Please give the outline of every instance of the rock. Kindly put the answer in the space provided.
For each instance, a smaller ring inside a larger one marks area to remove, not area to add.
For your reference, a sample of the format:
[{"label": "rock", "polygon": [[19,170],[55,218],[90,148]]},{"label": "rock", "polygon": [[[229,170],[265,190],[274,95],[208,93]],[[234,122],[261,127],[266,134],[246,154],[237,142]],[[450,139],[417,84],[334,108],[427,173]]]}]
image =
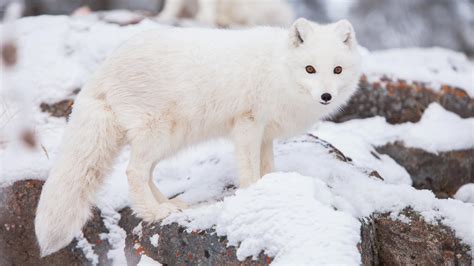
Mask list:
[{"label": "rock", "polygon": [[361,220],[361,242],[358,247],[359,251],[361,254],[361,259],[362,265],[379,265],[378,249],[377,242],[376,228],[373,216],[366,219]]},{"label": "rock", "polygon": [[468,183],[474,183],[474,149],[469,149],[456,151],[442,152],[438,154],[432,154],[421,149],[404,147],[402,143],[397,142],[393,144],[389,144],[376,148],[377,152],[388,155],[405,168],[412,178],[414,187],[420,189],[428,189],[433,191],[437,197],[442,198],[452,197],[461,186]]},{"label": "rock", "polygon": [[[162,226],[155,224],[142,225],[142,236],[139,241],[144,253],[148,256],[166,265],[269,265],[272,259],[261,252],[257,259],[247,258],[243,261],[238,261],[236,255],[236,248],[232,246],[227,247],[227,239],[224,237],[219,237],[213,229],[197,232],[186,232],[186,229],[174,223]],[[151,243],[150,238],[156,235],[160,236],[156,247]]]},{"label": "rock", "polygon": [[[81,249],[77,248],[77,241],[74,241],[69,245],[58,252],[41,259],[39,256],[39,251],[34,230],[34,218],[37,204],[41,191],[43,181],[35,180],[16,181],[12,186],[0,188],[0,265],[82,265],[90,263],[83,253]],[[87,224],[84,229],[84,234],[90,243],[95,244],[94,251],[98,256],[100,265],[109,265],[110,261],[107,258],[106,253],[109,248],[107,241],[100,240],[99,234],[107,231],[102,222],[99,211],[94,211],[94,216]]]},{"label": "rock", "polygon": [[[415,212],[409,209],[406,209],[401,213],[411,221],[408,223],[393,219],[388,213],[375,215],[366,222],[364,222],[361,230],[362,234],[362,243],[370,246],[366,247],[362,255],[364,265],[376,265],[380,264],[385,265],[471,265],[472,258],[470,253],[470,249],[467,245],[461,244],[460,240],[456,238],[452,230],[440,224],[431,224],[426,222]],[[373,253],[374,257],[364,256],[364,254],[369,255]]]},{"label": "rock", "polygon": [[474,102],[464,90],[447,86],[443,86],[441,90],[437,91],[433,90],[418,82],[411,83],[401,80],[395,81],[385,78],[380,82],[369,83],[366,78],[362,75],[359,85],[359,89],[349,102],[342,112],[335,117],[332,121],[342,122],[358,118],[365,118],[377,116],[382,116],[386,118],[387,122],[394,124],[406,122],[418,122],[427,106],[433,102],[437,102],[446,109],[455,113],[464,118],[469,117],[474,117]]},{"label": "rock", "polygon": [[[456,238],[451,230],[441,224],[428,224],[418,215],[409,209],[402,213],[410,220],[410,224],[391,219],[390,214],[375,214],[362,221],[360,250],[363,265],[389,264],[401,265],[437,265],[441,264],[452,265],[468,265],[471,260],[469,247],[463,244]],[[121,217],[119,224],[127,233],[125,251],[128,265],[137,265],[142,253],[164,264],[173,265],[191,264],[220,265],[269,265],[272,259],[261,252],[256,260],[249,258],[243,261],[236,260],[236,247],[227,247],[226,237],[218,237],[213,229],[197,232],[188,232],[177,224],[161,225],[159,223],[145,224],[133,215],[130,207],[120,211]],[[75,241],[60,251],[40,260],[33,227],[34,214],[41,190],[43,181],[33,180],[17,181],[11,186],[2,188],[0,193],[0,265],[86,265],[91,264]],[[112,265],[106,256],[110,247],[106,240],[100,240],[100,233],[107,233],[99,211],[95,211],[92,220],[87,223],[83,231],[86,238],[93,246],[94,253],[98,255],[99,265]],[[156,243],[152,243],[151,238],[155,238],[159,236]]]},{"label": "rock", "polygon": [[139,244],[139,236],[133,232],[136,227],[141,223],[141,220],[133,215],[133,211],[127,207],[120,211],[121,218],[119,222],[119,226],[123,228],[126,231],[125,248],[124,250],[128,265],[136,265],[140,260],[141,256],[143,253],[143,249],[140,248]]},{"label": "rock", "polygon": [[67,99],[52,104],[42,103],[41,103],[40,107],[42,112],[46,112],[50,114],[51,116],[56,117],[68,117],[72,111],[72,107],[74,102],[75,101],[71,99]]}]

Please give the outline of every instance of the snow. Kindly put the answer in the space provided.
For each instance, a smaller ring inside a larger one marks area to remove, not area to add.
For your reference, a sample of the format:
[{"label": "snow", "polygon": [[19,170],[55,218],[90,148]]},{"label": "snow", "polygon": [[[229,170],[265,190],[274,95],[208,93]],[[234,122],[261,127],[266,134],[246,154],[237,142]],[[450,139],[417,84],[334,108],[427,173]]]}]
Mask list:
[{"label": "snow", "polygon": [[97,67],[118,45],[138,32],[158,27],[159,25],[148,20],[145,20],[138,24],[125,27],[121,27],[114,24],[100,23],[96,21],[78,18],[72,18],[65,16],[40,16],[38,17],[26,17],[19,20],[15,23],[15,33],[19,41],[18,49],[19,53],[18,64],[15,71],[10,78],[16,90],[30,93],[33,103],[52,102],[70,98],[75,90],[82,87],[90,75]]},{"label": "snow", "polygon": [[363,56],[363,72],[366,74],[370,81],[377,80],[382,76],[387,76],[394,79],[402,79],[410,81],[418,81],[425,82],[431,87],[438,88],[442,85],[448,85],[458,87],[463,89],[472,97],[474,97],[474,67],[473,62],[468,59],[467,56],[461,53],[437,47],[432,48],[414,48],[394,49],[369,52],[363,48],[361,49]]},{"label": "snow", "polygon": [[158,266],[162,265],[162,264],[143,254],[140,259],[139,264],[138,262],[137,266],[150,266],[155,265],[153,266]]},{"label": "snow", "polygon": [[92,265],[97,265],[99,261],[99,256],[95,253],[93,247],[95,246],[92,244],[90,244],[81,231],[76,237],[77,242],[77,246],[76,247],[81,249],[86,258],[90,261]]},{"label": "snow", "polygon": [[126,233],[118,224],[120,220],[121,216],[117,211],[112,208],[108,206],[101,206],[99,203],[98,206],[101,211],[101,216],[103,220],[104,224],[108,231],[108,233],[104,233],[99,236],[103,240],[107,240],[111,247],[111,248],[108,252],[107,257],[113,261],[113,265],[126,265],[127,261],[124,253]]},{"label": "snow", "polygon": [[474,203],[474,183],[468,183],[470,184],[466,184],[459,188],[458,190],[454,196],[454,198],[467,203]]},{"label": "snow", "polygon": [[[419,212],[427,221],[435,223],[439,220],[454,229],[457,236],[472,247],[474,243],[474,205],[461,201],[472,202],[472,185],[461,188],[453,199],[445,200],[436,199],[431,191],[412,189],[409,174],[389,156],[378,154],[373,147],[398,141],[409,147],[420,148],[433,153],[474,147],[474,118],[464,119],[434,103],[427,108],[419,123],[389,124],[381,117],[353,120],[344,123],[320,122],[309,132],[332,144],[352,159],[352,163],[342,162],[329,152],[327,143],[308,135],[275,142],[275,160],[276,172],[263,177],[258,183],[246,189],[237,189],[236,169],[232,143],[226,140],[214,140],[191,147],[159,163],[154,172],[155,182],[166,196],[176,196],[194,207],[169,217],[166,222],[176,221],[192,230],[214,228],[219,235],[226,235],[230,244],[238,246],[237,257],[256,256],[262,250],[274,258],[274,264],[322,264],[326,263],[361,264],[357,244],[360,240],[360,221],[373,213],[392,212],[393,218],[409,222],[400,212],[408,206]],[[82,86],[91,74],[110,52],[124,40],[139,32],[161,26],[148,20],[126,27],[105,23],[91,17],[40,16],[19,19],[15,26],[20,53],[17,67],[2,76],[2,86],[0,90],[0,158],[1,164],[0,185],[7,185],[24,178],[46,179],[57,150],[66,122],[64,118],[55,118],[41,112],[38,107],[41,102],[53,103],[60,100],[74,98],[73,91]],[[370,79],[376,79],[385,74],[399,78],[432,82],[433,86],[445,83],[464,88],[473,96],[472,65],[463,55],[438,48],[428,49],[409,49],[382,51],[364,54],[364,71]],[[97,203],[108,232],[100,236],[113,246],[108,255],[117,265],[124,262],[123,250],[125,233],[118,225],[120,216],[116,211],[129,205],[127,178],[125,172],[130,150],[125,146],[97,197]],[[39,144],[36,150],[27,149],[10,130],[22,122],[22,113],[28,112]],[[79,236],[79,244],[93,263],[97,259],[92,245]],[[24,108],[18,99],[20,94],[30,101],[31,109]],[[384,181],[366,175],[373,170],[379,172]],[[140,223],[133,231],[142,238]],[[149,238],[153,245],[158,242],[158,234]],[[141,263],[152,263],[143,255]]]},{"label": "snow", "polygon": [[133,230],[132,228],[132,233],[140,238],[142,237],[142,222],[140,222]]},{"label": "snow", "polygon": [[159,236],[160,235],[156,234],[154,235],[149,238],[150,242],[153,245],[151,246],[158,247],[158,244]]},{"label": "snow", "polygon": [[[230,245],[239,246],[237,253],[238,259],[242,260],[249,256],[257,257],[261,250],[265,250],[266,254],[274,258],[274,265],[280,265],[296,264],[301,265],[316,263],[321,264],[360,264],[360,255],[357,249],[357,244],[360,240],[360,222],[354,217],[347,213],[335,210],[325,199],[321,201],[315,193],[325,191],[327,195],[331,194],[325,183],[296,173],[276,173],[264,177],[260,182],[250,188],[236,191],[235,196],[226,197],[223,202],[198,209],[186,211],[183,215],[175,215],[166,221],[177,221],[181,224],[194,229],[204,229],[214,223],[217,234],[227,236]],[[206,220],[201,224],[202,219]]]},{"label": "snow", "polygon": [[[230,244],[238,245],[237,254],[240,260],[248,256],[255,256],[263,249],[267,255],[274,256],[276,265],[281,259],[281,264],[290,261],[303,265],[309,261],[324,263],[328,260],[351,264],[360,259],[357,252],[353,253],[360,236],[359,220],[373,213],[393,212],[398,213],[408,206],[419,212],[427,221],[435,223],[439,220],[455,229],[456,235],[472,247],[474,236],[472,227],[474,207],[456,200],[437,200],[431,191],[417,190],[405,183],[393,184],[369,177],[356,166],[337,160],[321,146],[304,136],[290,141],[292,148],[276,154],[276,167],[279,172],[273,173],[264,177],[256,184],[246,189],[236,191],[234,195],[226,197],[221,201],[200,206],[172,215],[166,219],[165,223],[177,222],[191,230],[202,230],[213,227],[219,235],[226,235]],[[306,159],[302,161],[287,160],[301,152]],[[180,197],[191,203],[184,187],[184,192]],[[324,248],[331,244],[332,253]],[[319,257],[321,253],[329,256]],[[309,243],[303,247],[300,243]],[[203,175],[202,180],[208,182]],[[188,165],[180,165],[184,168]]]},{"label": "snow", "polygon": [[474,118],[467,118],[463,119],[456,114],[445,110],[442,106],[437,103],[431,103],[424,112],[420,121],[416,123],[409,122],[395,125],[387,123],[383,117],[376,117],[364,119],[356,119],[340,124],[329,122],[323,122],[317,129],[317,135],[343,149],[350,156],[362,150],[363,149],[353,142],[361,139],[373,146],[380,146],[397,141],[402,142],[406,147],[419,148],[435,154],[442,152],[472,148],[474,147]]}]

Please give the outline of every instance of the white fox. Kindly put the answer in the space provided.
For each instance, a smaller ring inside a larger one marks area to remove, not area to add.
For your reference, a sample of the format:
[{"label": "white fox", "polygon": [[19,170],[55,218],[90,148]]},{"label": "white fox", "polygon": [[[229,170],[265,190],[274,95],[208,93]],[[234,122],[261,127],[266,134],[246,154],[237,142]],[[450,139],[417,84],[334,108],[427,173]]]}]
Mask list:
[{"label": "white fox", "polygon": [[137,216],[146,221],[158,220],[186,206],[182,202],[167,199],[153,184],[151,172],[159,161],[194,143],[216,137],[229,137],[234,141],[240,187],[247,187],[273,169],[273,138],[283,138],[304,132],[319,119],[330,115],[340,108],[355,91],[360,73],[360,57],[353,27],[345,20],[326,25],[319,25],[304,19],[297,19],[289,29],[262,27],[245,30],[230,30],[177,28],[159,29],[141,33],[116,50],[106,61],[78,95],[70,121],[63,138],[59,156],[43,188],[34,225],[43,257],[67,245],[80,230],[90,216],[90,209],[96,193],[119,150],[126,144],[131,145],[131,156],[127,171],[132,207]]}]

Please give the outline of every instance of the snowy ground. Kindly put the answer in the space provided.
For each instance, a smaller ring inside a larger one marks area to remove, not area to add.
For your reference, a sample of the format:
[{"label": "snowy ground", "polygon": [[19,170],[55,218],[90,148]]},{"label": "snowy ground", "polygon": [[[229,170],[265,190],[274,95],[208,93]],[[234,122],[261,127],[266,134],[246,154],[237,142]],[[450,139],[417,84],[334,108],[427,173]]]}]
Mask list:
[{"label": "snowy ground", "polygon": [[[237,184],[232,144],[225,140],[216,140],[193,147],[159,164],[154,173],[156,184],[169,196],[177,195],[195,207],[182,213],[170,216],[165,222],[175,221],[192,229],[215,228],[218,234],[226,235],[231,244],[240,244],[237,254],[239,258],[258,254],[262,250],[275,259],[274,264],[333,263],[360,264],[360,255],[356,245],[360,240],[360,219],[369,216],[372,212],[395,212],[394,219],[404,219],[395,214],[409,205],[429,221],[440,220],[454,229],[457,236],[472,247],[474,246],[474,204],[453,200],[439,200],[429,191],[419,191],[411,187],[411,181],[407,171],[387,155],[380,155],[378,160],[370,153],[376,153],[373,147],[396,141],[403,141],[406,146],[421,148],[433,153],[474,147],[474,118],[463,119],[433,103],[425,112],[420,122],[391,125],[380,117],[349,121],[341,124],[322,122],[315,124],[312,133],[330,142],[353,160],[352,165],[339,161],[306,136],[278,141],[275,146],[277,172],[268,175],[248,189],[225,189]],[[147,19],[138,24],[124,27],[101,22],[93,17],[73,18],[62,16],[41,16],[21,19],[13,25],[19,44],[19,61],[15,69],[2,71],[0,107],[0,185],[7,185],[19,179],[30,178],[46,179],[66,122],[64,118],[55,118],[38,110],[41,102],[51,103],[74,96],[73,91],[81,87],[94,70],[114,48],[135,33],[162,26]],[[444,84],[461,87],[474,97],[473,64],[461,54],[439,48],[414,49],[371,52],[364,50],[364,72],[372,81],[384,75],[430,83],[435,89]],[[115,249],[109,254],[118,263],[123,260],[124,234],[118,226],[117,210],[129,204],[125,171],[128,158],[128,151],[126,147],[117,160],[115,166],[97,200],[97,204],[102,210],[110,233],[105,236]],[[32,125],[39,144],[36,150],[25,148],[15,137],[20,128]],[[472,201],[472,185],[459,192],[458,198],[467,202]],[[385,180],[369,178],[365,173],[369,169],[377,170]]]}]

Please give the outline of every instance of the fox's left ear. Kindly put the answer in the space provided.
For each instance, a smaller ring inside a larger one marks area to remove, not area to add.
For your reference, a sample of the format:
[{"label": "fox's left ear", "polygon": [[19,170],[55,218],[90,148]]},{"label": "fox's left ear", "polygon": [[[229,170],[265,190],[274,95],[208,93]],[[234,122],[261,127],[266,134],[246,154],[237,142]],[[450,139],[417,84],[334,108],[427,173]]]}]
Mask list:
[{"label": "fox's left ear", "polygon": [[293,24],[290,29],[289,31],[290,35],[290,40],[291,44],[295,47],[297,47],[301,45],[306,41],[308,37],[313,31],[313,29],[310,22],[307,20],[303,18],[298,18]]},{"label": "fox's left ear", "polygon": [[336,33],[340,36],[342,42],[351,48],[353,48],[358,45],[355,36],[355,32],[353,28],[351,23],[347,20],[341,20],[335,23],[335,29]]}]

